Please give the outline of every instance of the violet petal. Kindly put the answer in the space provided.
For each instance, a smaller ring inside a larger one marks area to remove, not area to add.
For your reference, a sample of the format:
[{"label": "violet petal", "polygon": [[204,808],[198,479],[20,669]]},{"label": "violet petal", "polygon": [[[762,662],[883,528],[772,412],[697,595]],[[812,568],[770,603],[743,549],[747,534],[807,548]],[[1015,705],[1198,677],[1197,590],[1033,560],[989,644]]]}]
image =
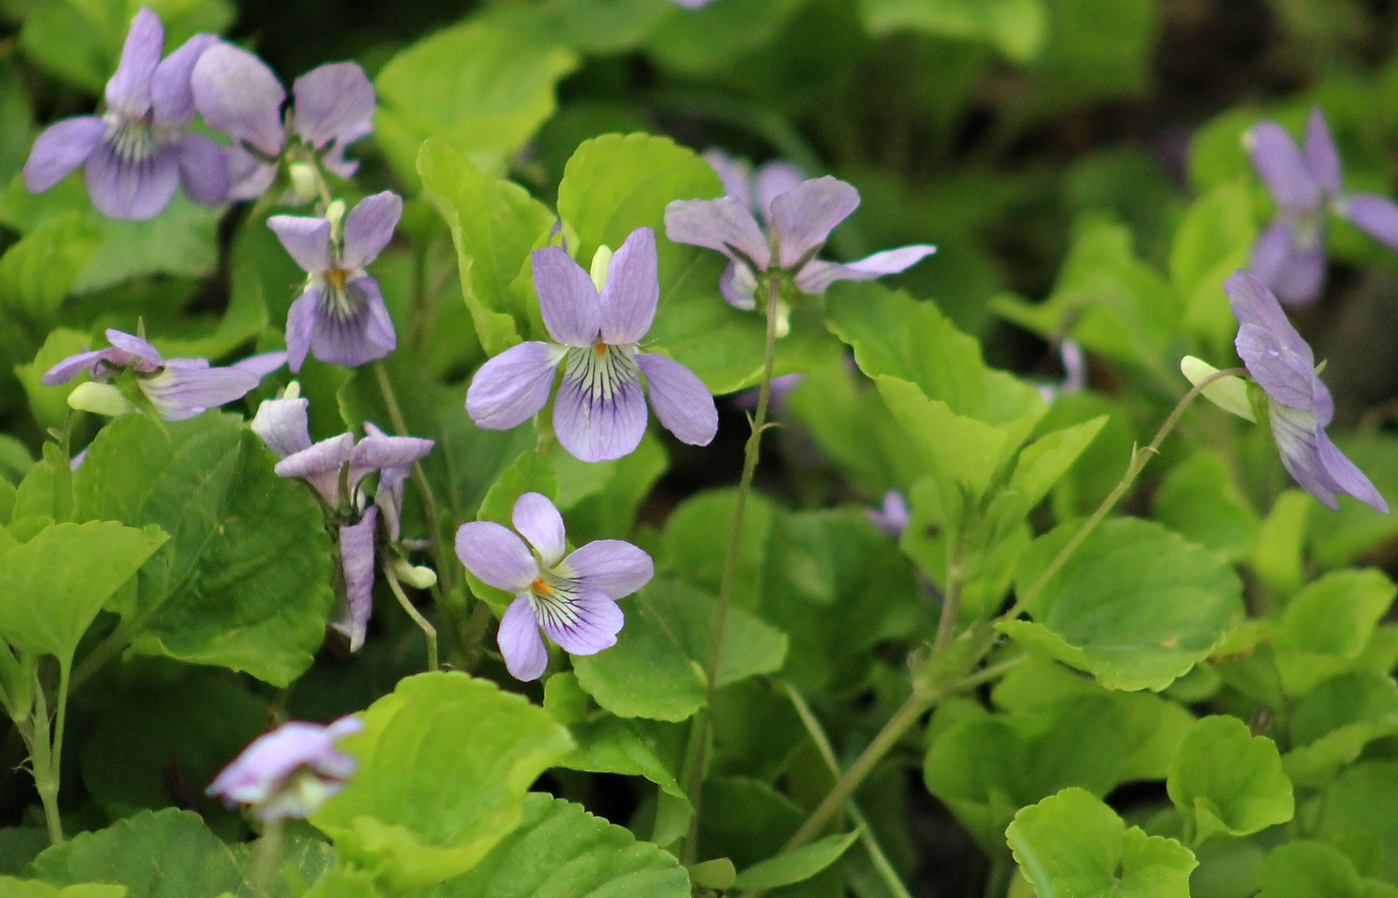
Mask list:
[{"label": "violet petal", "polygon": [[100,118],[93,116],[81,116],[61,120],[48,127],[36,139],[23,169],[23,178],[27,189],[33,193],[46,191],[84,163],[102,146],[106,125]]},{"label": "violet petal", "polygon": [[230,188],[230,179],[225,148],[206,136],[197,134],[183,134],[174,142],[178,156],[180,182],[186,194],[192,199],[205,206],[217,206],[227,201]]},{"label": "violet petal", "polygon": [[486,521],[467,522],[458,528],[455,541],[456,554],[464,566],[476,577],[491,586],[514,593],[526,592],[533,581],[540,576],[540,569],[533,555],[520,536],[498,523]]},{"label": "violet petal", "polygon": [[564,522],[557,509],[547,497],[537,492],[526,492],[518,498],[512,509],[512,524],[539,555],[541,564],[545,568],[552,568],[562,559],[567,547]]},{"label": "violet petal", "polygon": [[603,289],[600,294],[601,316],[600,328],[602,341],[612,345],[637,343],[649,331],[654,319],[659,299],[658,262],[654,232],[651,228],[641,227],[633,231],[611,258]]},{"label": "violet petal", "polygon": [[657,354],[639,354],[636,360],[647,381],[650,404],[661,424],[683,442],[692,445],[708,445],[716,434],[718,419],[715,403],[709,390],[696,375],[681,363]]},{"label": "violet petal", "polygon": [[250,427],[270,450],[282,459],[312,446],[309,434],[308,415],[308,400],[302,397],[291,399],[272,399],[261,402],[256,414],[250,423]]},{"label": "violet petal", "polygon": [[585,589],[597,591],[616,600],[629,595],[644,587],[652,578],[654,573],[653,561],[647,552],[623,540],[604,539],[591,542],[571,553],[564,561],[563,566]]},{"label": "violet petal", "polygon": [[559,247],[547,247],[532,252],[533,277],[544,323],[550,335],[558,342],[569,346],[590,347],[597,342],[601,325],[601,306],[597,290],[588,273]]},{"label": "violet petal", "polygon": [[763,271],[770,267],[771,257],[767,241],[746,202],[730,197],[708,200],[676,200],[666,206],[664,218],[667,238],[673,242],[697,245],[722,252],[735,261],[743,262],[735,250]]},{"label": "violet petal", "polygon": [[377,507],[369,506],[358,523],[341,527],[339,533],[341,564],[345,586],[345,606],[340,609],[331,624],[333,628],[349,637],[351,651],[357,651],[363,644],[372,612],[372,595],[375,576],[375,528],[377,520]]},{"label": "violet petal", "polygon": [[287,97],[285,91],[269,67],[253,54],[229,44],[219,43],[202,53],[192,72],[191,85],[197,109],[210,126],[237,141],[246,142],[269,156],[279,156],[285,137],[280,108]]},{"label": "violet petal", "polygon": [[174,145],[157,146],[148,157],[140,160],[129,160],[123,157],[112,144],[105,143],[86,161],[85,182],[94,206],[108,217],[127,220],[149,220],[159,214],[172,199],[179,182],[180,171],[178,151]]},{"label": "violet petal", "polygon": [[778,265],[788,270],[823,245],[832,229],[851,214],[859,205],[859,194],[851,185],[830,176],[808,181],[774,199],[771,205],[771,226],[777,234],[780,254]]},{"label": "violet petal", "polygon": [[583,589],[576,595],[563,598],[561,593],[547,599],[535,598],[537,605],[548,603],[566,604],[566,608],[535,608],[544,634],[566,651],[575,655],[593,655],[615,644],[617,635],[624,623],[624,615],[615,601],[600,592]]},{"label": "violet petal", "polygon": [[1313,107],[1309,114],[1304,135],[1304,151],[1309,170],[1321,187],[1332,196],[1338,196],[1342,191],[1342,172],[1340,158],[1332,134],[1320,107]]},{"label": "violet petal", "polygon": [[357,269],[365,267],[375,259],[389,243],[402,213],[402,198],[391,191],[384,191],[362,199],[350,212],[345,220],[342,261],[342,266],[347,269]]},{"label": "violet petal", "polygon": [[337,139],[346,142],[369,131],[376,108],[376,100],[373,86],[361,66],[353,61],[322,65],[297,78],[293,85],[294,107],[294,129],[306,143],[321,150]]},{"label": "violet petal", "polygon": [[142,377],[137,382],[163,420],[178,421],[193,417],[208,408],[216,407],[240,399],[257,386],[259,380],[254,374],[234,369],[176,364],[176,360],[172,360],[158,374]]},{"label": "violet petal", "polygon": [[323,273],[331,268],[330,248],[332,229],[331,221],[323,218],[305,216],[275,215],[267,218],[267,224],[274,232],[284,247],[302,269],[309,273]]},{"label": "violet petal", "polygon": [[286,329],[286,338],[289,369],[294,373],[300,372],[310,348],[316,325],[316,311],[320,301],[321,289],[313,287],[305,290],[289,307]]},{"label": "violet petal", "polygon": [[812,260],[802,267],[795,279],[796,286],[805,294],[823,294],[830,284],[838,280],[871,280],[890,274],[902,272],[936,251],[936,247],[929,245],[911,245],[877,253],[855,262],[841,264]]},{"label": "violet petal", "polygon": [[163,27],[158,16],[144,6],[137,12],[124,42],[117,70],[106,84],[105,95],[107,106],[122,118],[135,119],[145,114],[151,107],[151,82],[160,60],[164,41]]},{"label": "violet petal", "polygon": [[154,123],[158,125],[185,127],[192,121],[195,113],[194,99],[191,85],[192,71],[200,56],[220,40],[213,34],[196,34],[168,56],[155,68],[151,82],[151,104]]},{"label": "violet petal", "polygon": [[547,668],[548,653],[539,631],[539,625],[528,596],[522,594],[512,602],[501,619],[497,633],[497,645],[508,672],[517,679],[524,682],[533,681],[542,675]]},{"label": "violet petal", "polygon": [[598,368],[606,368],[615,350],[608,348],[605,354],[610,358],[599,361],[591,350],[571,350],[555,403],[553,423],[560,445],[580,460],[591,462],[620,458],[635,450],[644,433],[647,415],[642,388],[634,366],[630,374],[599,375]]},{"label": "violet petal", "polygon": [[490,359],[477,370],[468,389],[465,406],[471,419],[480,427],[493,430],[502,430],[514,427],[538,413],[547,403],[556,367],[566,351],[564,347],[532,341],[519,344]]},{"label": "violet petal", "polygon": [[353,315],[342,317],[321,307],[317,309],[315,332],[312,339],[312,353],[321,361],[353,368],[383,358],[396,347],[396,335],[376,280],[366,276],[352,280],[344,287],[357,311]]},{"label": "violet petal", "polygon": [[1321,202],[1320,186],[1311,170],[1306,164],[1300,149],[1290,135],[1275,122],[1263,121],[1254,126],[1245,137],[1245,142],[1259,176],[1265,181],[1279,206],[1290,211],[1314,210]]},{"label": "violet petal", "polygon": [[1344,217],[1361,229],[1393,250],[1398,251],[1398,204],[1386,197],[1368,193],[1353,193],[1344,198],[1341,210]]}]

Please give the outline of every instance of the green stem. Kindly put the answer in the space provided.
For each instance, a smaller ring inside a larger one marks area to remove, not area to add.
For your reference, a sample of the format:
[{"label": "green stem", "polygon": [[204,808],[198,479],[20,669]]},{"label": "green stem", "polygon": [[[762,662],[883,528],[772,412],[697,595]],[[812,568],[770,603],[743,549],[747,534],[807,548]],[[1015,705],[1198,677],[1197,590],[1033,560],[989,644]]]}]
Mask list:
[{"label": "green stem", "polygon": [[751,432],[745,446],[744,463],[735,501],[734,511],[711,631],[705,670],[707,680],[706,703],[696,716],[691,726],[684,771],[684,785],[694,811],[683,853],[686,865],[696,862],[702,787],[712,710],[717,689],[717,675],[727,614],[731,601],[742,538],[742,528],[747,500],[751,490],[760,453],[761,438],[765,429],[775,362],[777,327],[781,281],[773,276],[768,281],[765,315],[766,325],[763,364],[760,377],[757,409],[751,423]]},{"label": "green stem", "polygon": [[[51,735],[48,706],[44,688],[36,675],[34,706],[24,736],[29,748],[31,766],[37,792],[41,802],[51,845],[62,844],[65,840],[57,804],[59,786],[58,777],[59,773],[56,747],[51,741]],[[66,687],[66,677],[62,677],[64,681],[60,688]]]},{"label": "green stem", "polygon": [[435,672],[439,669],[438,656],[438,642],[437,631],[415,607],[405,594],[391,564],[383,563],[382,568],[391,590],[404,610],[423,632],[427,643],[428,671]]},{"label": "green stem", "polygon": [[933,645],[933,653],[941,652],[949,642],[954,632],[955,625],[959,612],[961,585],[955,548],[960,539],[952,534],[948,540],[945,577],[946,587],[937,629]]},{"label": "green stem", "polygon": [[270,898],[275,894],[275,884],[278,866],[282,856],[285,831],[283,819],[275,817],[265,823],[262,834],[256,845],[251,881],[254,895]]}]

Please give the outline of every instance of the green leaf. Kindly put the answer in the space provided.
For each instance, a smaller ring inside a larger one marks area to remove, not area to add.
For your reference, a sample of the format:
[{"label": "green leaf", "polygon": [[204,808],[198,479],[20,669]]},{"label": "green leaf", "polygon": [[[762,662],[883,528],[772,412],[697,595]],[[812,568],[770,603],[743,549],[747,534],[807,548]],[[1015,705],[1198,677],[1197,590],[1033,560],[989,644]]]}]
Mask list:
[{"label": "green leaf", "polygon": [[538,793],[525,796],[519,823],[471,873],[409,895],[404,898],[605,898],[687,898],[690,894],[689,876],[673,856],[654,845],[637,840],[629,831],[588,813],[579,805]]},{"label": "green leaf", "polygon": [[1030,592],[1049,563],[1079,528],[1079,523],[1067,524],[1036,540],[1023,558],[1016,576],[1019,592],[1035,621],[1009,621],[1000,626],[1015,639],[1094,675],[1106,688],[1126,690],[1163,689],[1205,657],[1243,613],[1241,583],[1231,568],[1218,556],[1147,520],[1117,519],[1103,523],[1035,594]]},{"label": "green leaf", "polygon": [[1319,842],[1298,840],[1277,847],[1263,861],[1258,870],[1259,898],[1361,898],[1364,894],[1364,886],[1353,864],[1336,848]]},{"label": "green leaf", "polygon": [[476,164],[489,170],[500,170],[509,156],[522,147],[556,108],[554,91],[558,81],[578,65],[576,56],[567,49],[534,42],[479,22],[468,22],[433,33],[401,51],[381,67],[374,82],[380,104],[376,118],[376,139],[401,178],[414,181],[419,148],[427,138],[438,137],[470,155]]},{"label": "green leaf", "polygon": [[1277,496],[1270,511],[1262,522],[1251,558],[1251,565],[1263,583],[1283,596],[1295,593],[1303,585],[1305,574],[1303,567],[1306,554],[1304,549],[1310,512],[1315,505],[1310,494],[1298,489],[1289,489]]},{"label": "green leaf", "polygon": [[121,885],[83,884],[61,887],[36,880],[20,880],[5,876],[0,876],[0,891],[8,898],[124,898],[127,894],[127,888]]},{"label": "green leaf", "polygon": [[740,889],[749,890],[776,888],[807,880],[837,861],[860,835],[858,830],[842,835],[837,834],[825,837],[795,850],[781,854],[740,871],[734,884]]},{"label": "green leaf", "polygon": [[1016,460],[1014,469],[1005,488],[994,498],[989,513],[991,533],[1008,531],[1015,522],[1023,520],[1063,476],[1095,438],[1107,420],[1107,416],[1099,416],[1083,423],[1048,433],[1021,450]]},{"label": "green leaf", "polygon": [[1017,813],[1005,835],[1022,873],[1042,898],[1189,898],[1189,873],[1198,865],[1192,853],[1173,839],[1147,835],[1138,827],[1127,828],[1113,810],[1082,789],[1067,789]]},{"label": "green leaf", "polygon": [[553,214],[515,183],[494,178],[478,169],[464,152],[435,137],[422,145],[416,164],[430,198],[450,228],[456,250],[463,294],[478,338],[487,355],[497,355],[530,334],[530,323],[536,316],[537,299],[531,290],[522,296],[512,285],[529,263],[530,252],[544,243],[554,222]]},{"label": "green leaf", "polygon": [[93,343],[85,334],[66,328],[57,328],[50,332],[30,364],[16,365],[15,373],[29,401],[30,409],[36,423],[46,427],[61,427],[71,411],[67,403],[67,397],[76,383],[52,386],[41,383],[42,377],[57,363],[70,356],[87,350]]},{"label": "green leaf", "polygon": [[1274,638],[1277,664],[1288,695],[1305,695],[1322,681],[1347,671],[1359,669],[1363,663],[1361,654],[1398,593],[1398,588],[1381,570],[1336,570],[1309,584],[1287,604]]},{"label": "green leaf", "polygon": [[1260,523],[1258,516],[1241,495],[1224,458],[1215,451],[1205,448],[1198,451],[1171,469],[1153,498],[1153,515],[1168,527],[1195,542],[1209,547],[1233,560],[1241,559],[1254,548]]},{"label": "green leaf", "polygon": [[211,833],[196,814],[169,808],[158,811],[142,811],[103,830],[79,833],[69,841],[44,851],[34,860],[33,873],[46,881],[63,885],[98,881],[126,886],[126,898],[207,898],[240,888],[243,878],[227,846]]},{"label": "green leaf", "polygon": [[382,898],[383,894],[377,887],[373,876],[365,871],[337,867],[326,871],[314,880],[314,886],[300,898]]},{"label": "green leaf", "polygon": [[988,43],[1014,62],[1027,62],[1037,56],[1045,42],[1048,17],[1043,0],[991,0],[985,3],[974,0],[932,0],[926,3],[915,0],[859,0],[859,12],[870,35],[879,36],[902,29],[946,37]]},{"label": "green leaf", "polygon": [[1310,691],[1294,708],[1290,730],[1292,749],[1283,760],[1287,775],[1299,785],[1320,786],[1331,780],[1344,765],[1350,763],[1372,741],[1398,734],[1398,686],[1391,677],[1377,673],[1353,672],[1323,682]]},{"label": "green leaf", "polygon": [[1247,835],[1291,819],[1295,810],[1292,784],[1283,772],[1280,755],[1274,742],[1265,736],[1253,736],[1244,721],[1230,716],[1213,716],[1200,719],[1183,741],[1172,763],[1167,783],[1169,797],[1186,821],[1186,833],[1192,834],[1191,843],[1197,845],[1214,834]]},{"label": "green leaf", "polygon": [[1169,260],[1169,271],[1172,284],[1184,303],[1184,323],[1190,332],[1200,338],[1211,351],[1226,352],[1236,334],[1237,322],[1221,284],[1233,271],[1247,266],[1257,234],[1248,185],[1244,180],[1238,179],[1217,187],[1197,199],[1190,208],[1176,232]]},{"label": "green leaf", "polygon": [[157,524],[171,536],[167,548],[142,570],[137,599],[115,608],[132,637],[131,651],[242,670],[275,685],[287,685],[307,668],[322,642],[333,599],[333,548],[323,526],[323,516],[307,485],[273,474],[274,457],[238,417],[207,412],[185,422],[157,423],[141,415],[126,415],[107,425],[93,442],[74,482],[79,518],[119,520],[132,525]]},{"label": "green leaf", "polygon": [[[634,721],[619,719],[608,715],[598,719],[576,723],[570,728],[578,747],[575,752],[558,762],[557,766],[573,770],[611,773],[643,777],[660,788],[667,795],[686,806],[690,804],[688,797],[676,778],[658,754],[660,748],[653,733],[649,733]],[[555,674],[546,682],[546,690],[552,690],[555,683],[571,675]]]},{"label": "green leaf", "polygon": [[28,541],[0,555],[0,637],[20,651],[54,655],[63,663],[70,661],[81,637],[106,602],[168,538],[157,526],[142,530],[110,521],[95,521],[83,524],[62,523],[47,527]]},{"label": "green leaf", "polygon": [[1343,770],[1340,775],[1319,797],[1315,836],[1337,846],[1345,846],[1352,856],[1366,856],[1373,859],[1373,873],[1391,881],[1398,881],[1398,855],[1391,847],[1398,844],[1398,764],[1391,761],[1362,761]]},{"label": "green leaf", "polygon": [[79,213],[71,212],[44,221],[7,250],[0,258],[0,309],[43,329],[52,323],[62,301],[72,288],[81,269],[102,242],[101,229],[83,219]]},{"label": "green leaf", "polygon": [[492,683],[455,672],[423,674],[401,680],[393,693],[375,702],[362,716],[364,731],[345,739],[342,746],[359,760],[359,767],[347,787],[312,816],[311,821],[334,840],[341,855],[374,872],[390,889],[418,888],[469,871],[522,821],[524,796],[538,775],[569,752],[572,740],[545,710],[532,706],[521,696],[504,693]]}]

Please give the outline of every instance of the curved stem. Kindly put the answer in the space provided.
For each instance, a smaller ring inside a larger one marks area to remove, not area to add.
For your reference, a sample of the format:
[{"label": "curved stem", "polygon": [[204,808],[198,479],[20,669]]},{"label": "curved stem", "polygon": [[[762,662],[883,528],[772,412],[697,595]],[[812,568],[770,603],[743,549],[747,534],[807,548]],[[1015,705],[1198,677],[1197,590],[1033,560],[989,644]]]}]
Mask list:
[{"label": "curved stem", "polygon": [[391,590],[404,610],[423,632],[427,643],[428,671],[435,672],[439,669],[437,631],[415,607],[405,594],[391,564],[385,563],[381,566]]},{"label": "curved stem", "polygon": [[683,784],[694,811],[683,853],[686,864],[696,861],[702,786],[713,704],[717,689],[717,677],[727,613],[732,597],[746,507],[760,454],[761,438],[766,427],[775,359],[781,280],[772,276],[769,280],[765,311],[766,325],[763,364],[760,377],[757,409],[751,423],[751,432],[745,446],[744,463],[739,484],[711,630],[705,668],[707,687],[705,707],[698,712],[691,726],[683,774]]},{"label": "curved stem", "polygon": [[264,824],[263,832],[256,844],[251,881],[254,895],[260,898],[270,898],[274,895],[278,866],[282,856],[285,831],[284,820],[279,817],[273,817]]}]

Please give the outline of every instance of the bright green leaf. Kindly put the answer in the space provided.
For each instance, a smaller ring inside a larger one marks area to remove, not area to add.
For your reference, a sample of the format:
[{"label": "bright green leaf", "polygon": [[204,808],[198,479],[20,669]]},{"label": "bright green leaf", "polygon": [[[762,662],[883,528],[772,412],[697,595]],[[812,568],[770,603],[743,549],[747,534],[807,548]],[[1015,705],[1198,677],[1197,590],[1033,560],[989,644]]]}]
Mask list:
[{"label": "bright green leaf", "polygon": [[1204,447],[1170,470],[1153,499],[1154,516],[1173,530],[1232,559],[1240,558],[1253,549],[1260,523],[1257,515],[1242,496],[1223,457]]},{"label": "bright green leaf", "polygon": [[8,898],[123,898],[128,894],[124,885],[82,884],[63,887],[36,880],[20,880],[5,876],[0,876],[0,891]]},{"label": "bright green leaf", "polygon": [[832,864],[860,837],[858,830],[843,835],[831,835],[792,851],[781,854],[747,868],[739,872],[736,882],[737,887],[744,890],[771,889],[807,880]]},{"label": "bright green leaf", "polygon": [[1183,741],[1172,763],[1166,786],[1171,799],[1184,818],[1195,845],[1215,834],[1247,835],[1291,819],[1295,810],[1292,784],[1283,772],[1280,755],[1274,742],[1263,736],[1253,736],[1244,721],[1230,716],[1210,716],[1198,721]]},{"label": "bright green leaf", "polygon": [[1259,898],[1361,898],[1364,894],[1364,887],[1359,874],[1352,863],[1336,848],[1319,842],[1298,840],[1280,846],[1272,851],[1258,868]]},{"label": "bright green leaf", "polygon": [[989,43],[1010,59],[1019,62],[1031,61],[1044,45],[1047,27],[1047,13],[1043,0],[991,0],[985,3],[974,0],[875,0],[861,0],[859,6],[861,17],[870,33],[877,36],[900,30],[916,31],[934,35]]},{"label": "bright green leaf", "polygon": [[1290,731],[1292,750],[1282,759],[1288,776],[1301,785],[1319,786],[1332,779],[1341,768],[1353,760],[1370,742],[1398,734],[1398,686],[1390,676],[1366,672],[1355,672],[1336,677],[1319,684],[1298,702],[1293,713]]},{"label": "bright green leaf", "polygon": [[28,233],[0,256],[0,307],[11,315],[45,328],[52,323],[62,301],[72,288],[83,266],[102,242],[101,230],[75,213],[67,213],[47,220]]}]

